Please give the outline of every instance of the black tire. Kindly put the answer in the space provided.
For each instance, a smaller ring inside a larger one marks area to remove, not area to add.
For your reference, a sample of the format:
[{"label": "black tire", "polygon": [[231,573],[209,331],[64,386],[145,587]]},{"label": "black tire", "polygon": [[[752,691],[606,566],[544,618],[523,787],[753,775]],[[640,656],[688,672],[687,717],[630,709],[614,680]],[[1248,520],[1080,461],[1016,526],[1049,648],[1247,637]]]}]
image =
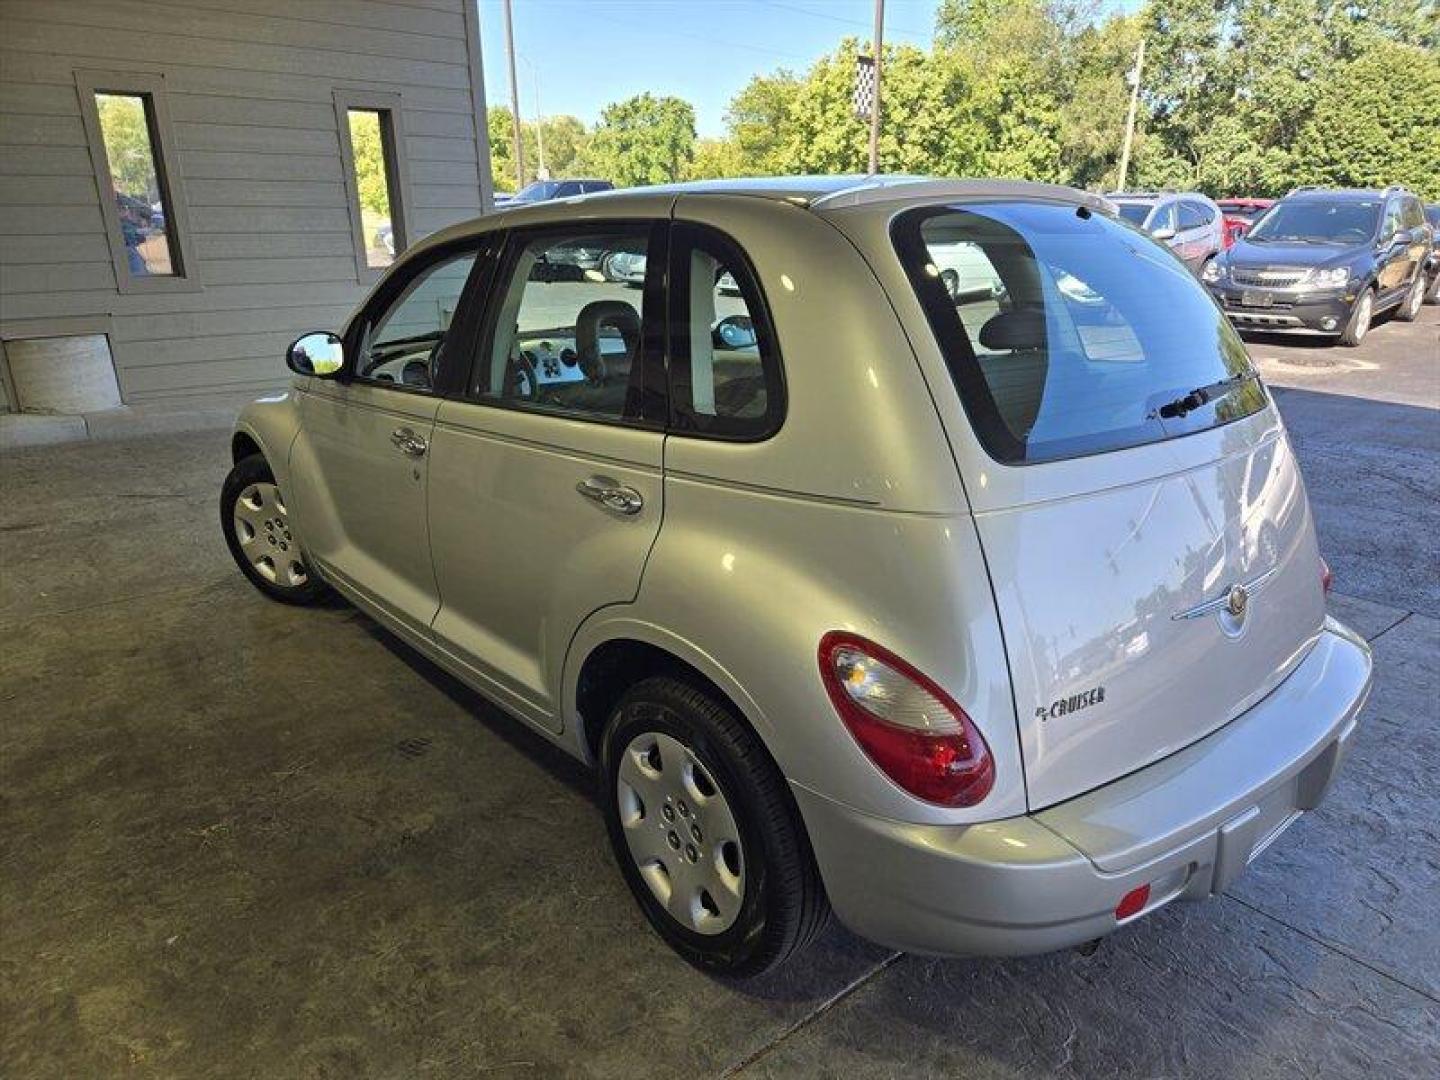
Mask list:
[{"label": "black tire", "polygon": [[[331,590],[299,557],[299,548],[289,534],[288,517],[270,542],[270,528],[261,534],[275,555],[300,566],[305,574],[302,582],[268,577],[255,566],[244,550],[236,520],[236,506],[242,495],[257,485],[275,485],[274,477],[262,454],[253,454],[235,464],[222,485],[220,512],[222,531],[231,554],[244,575],[256,588],[270,598],[286,603],[304,605],[317,603],[328,596]],[[283,502],[276,508],[259,505],[257,512],[272,522],[280,519],[284,513]]]},{"label": "black tire", "polygon": [[1435,271],[1430,277],[1425,296],[1425,303],[1431,305],[1440,304],[1440,266]]},{"label": "black tire", "polygon": [[1357,298],[1344,328],[1338,339],[1341,345],[1349,347],[1358,346],[1368,334],[1374,319],[1374,304],[1376,295],[1373,289],[1366,287]]},{"label": "black tire", "polygon": [[1423,272],[1417,270],[1414,281],[1396,311],[1396,320],[1407,322],[1413,322],[1418,318],[1424,301],[1427,283]]},{"label": "black tire", "polygon": [[[827,924],[830,910],[804,827],[780,771],[750,728],[710,693],[675,677],[655,676],[639,682],[626,693],[610,717],[602,739],[599,796],[615,857],[635,898],[658,934],[688,962],[709,973],[750,977],[778,967],[817,936]],[[618,783],[622,758],[633,740],[650,733],[670,736],[692,753],[717,786],[738,828],[744,871],[742,898],[733,922],[719,933],[703,934],[672,917],[646,882],[628,844],[622,819]]]}]

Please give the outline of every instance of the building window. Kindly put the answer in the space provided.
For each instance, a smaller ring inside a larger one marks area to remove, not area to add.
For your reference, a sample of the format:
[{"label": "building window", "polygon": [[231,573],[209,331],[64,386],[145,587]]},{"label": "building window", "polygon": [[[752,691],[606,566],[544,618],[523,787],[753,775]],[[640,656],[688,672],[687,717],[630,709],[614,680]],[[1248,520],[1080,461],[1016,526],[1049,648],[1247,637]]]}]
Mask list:
[{"label": "building window", "polygon": [[410,242],[406,218],[408,185],[404,162],[399,95],[340,91],[335,97],[358,275],[362,281],[374,280]]},{"label": "building window", "polygon": [[192,277],[185,237],[187,231],[185,210],[166,151],[171,145],[162,76],[141,74],[77,72],[77,84],[118,284],[121,292],[199,287]]}]

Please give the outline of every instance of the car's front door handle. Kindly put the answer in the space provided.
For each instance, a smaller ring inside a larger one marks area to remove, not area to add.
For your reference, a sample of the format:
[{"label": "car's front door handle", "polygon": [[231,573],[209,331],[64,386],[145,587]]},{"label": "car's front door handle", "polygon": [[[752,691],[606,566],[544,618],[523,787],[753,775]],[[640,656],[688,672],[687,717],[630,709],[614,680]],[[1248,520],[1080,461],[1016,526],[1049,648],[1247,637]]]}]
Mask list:
[{"label": "car's front door handle", "polygon": [[423,456],[428,448],[426,440],[407,427],[402,427],[394,430],[391,434],[390,438],[395,447],[403,453],[416,457]]},{"label": "car's front door handle", "polygon": [[632,515],[639,513],[643,506],[643,499],[639,492],[609,477],[596,475],[592,476],[577,483],[576,489],[579,494],[619,514]]}]

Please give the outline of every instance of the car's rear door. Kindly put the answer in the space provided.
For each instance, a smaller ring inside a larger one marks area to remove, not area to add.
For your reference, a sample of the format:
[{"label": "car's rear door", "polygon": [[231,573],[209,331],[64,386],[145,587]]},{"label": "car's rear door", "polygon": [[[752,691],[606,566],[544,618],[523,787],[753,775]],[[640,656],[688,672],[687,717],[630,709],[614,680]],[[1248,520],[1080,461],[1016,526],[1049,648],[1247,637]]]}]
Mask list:
[{"label": "car's rear door", "polygon": [[484,239],[474,238],[418,254],[396,269],[380,286],[346,333],[346,370],[339,380],[309,380],[298,392],[302,426],[290,454],[294,508],[308,555],[326,577],[381,615],[425,636],[439,604],[431,561],[426,510],[430,442],[444,380],[468,355],[475,324],[479,255]]},{"label": "car's rear door", "polygon": [[[657,198],[641,216],[512,231],[488,296],[486,316],[464,393],[439,405],[431,451],[429,537],[441,603],[433,625],[435,641],[504,703],[533,722],[558,731],[561,724],[558,691],[566,649],[581,621],[601,607],[633,601],[663,510],[662,460],[665,416],[662,269],[669,201]],[[631,288],[573,260],[578,248],[622,251],[645,257],[648,271],[643,288]]]}]

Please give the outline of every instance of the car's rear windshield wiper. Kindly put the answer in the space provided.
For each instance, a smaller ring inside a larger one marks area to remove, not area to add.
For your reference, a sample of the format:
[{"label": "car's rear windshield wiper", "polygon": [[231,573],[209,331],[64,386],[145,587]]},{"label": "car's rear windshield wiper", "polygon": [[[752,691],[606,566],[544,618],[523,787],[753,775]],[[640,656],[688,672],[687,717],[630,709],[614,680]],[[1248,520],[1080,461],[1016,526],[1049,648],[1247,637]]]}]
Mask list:
[{"label": "car's rear windshield wiper", "polygon": [[1234,375],[1206,386],[1195,388],[1184,395],[1163,404],[1150,415],[1156,417],[1164,419],[1180,418],[1205,405],[1225,397],[1243,384],[1257,378],[1254,370]]}]

